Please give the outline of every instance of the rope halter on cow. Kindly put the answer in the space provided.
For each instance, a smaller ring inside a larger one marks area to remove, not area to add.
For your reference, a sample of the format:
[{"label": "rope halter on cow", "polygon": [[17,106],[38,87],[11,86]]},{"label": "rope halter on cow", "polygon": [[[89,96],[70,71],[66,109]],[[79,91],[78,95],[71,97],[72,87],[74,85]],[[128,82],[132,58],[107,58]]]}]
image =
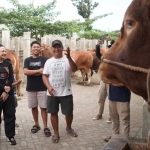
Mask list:
[{"label": "rope halter on cow", "polygon": [[148,105],[150,105],[150,69],[140,68],[142,67],[137,67],[130,65],[125,64],[118,62],[106,59],[102,58],[101,60],[106,63],[114,65],[125,68],[126,69],[138,72],[146,73],[147,75],[147,89],[148,101]]},{"label": "rope halter on cow", "polygon": [[137,67],[130,65],[125,64],[118,62],[106,59],[103,59],[102,57],[102,61],[107,63],[110,64],[122,67],[133,71],[145,73],[147,74],[148,73],[148,69],[143,68],[139,67]]}]

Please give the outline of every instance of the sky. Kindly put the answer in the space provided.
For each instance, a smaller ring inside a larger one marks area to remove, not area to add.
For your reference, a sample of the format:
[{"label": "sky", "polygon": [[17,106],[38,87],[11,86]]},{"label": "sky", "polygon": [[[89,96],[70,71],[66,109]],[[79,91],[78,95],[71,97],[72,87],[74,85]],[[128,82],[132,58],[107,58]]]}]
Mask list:
[{"label": "sky", "polygon": [[[109,31],[120,30],[125,12],[128,7],[132,1],[133,0],[92,0],[98,2],[100,2],[99,3],[98,7],[95,8],[92,15],[91,14],[91,18],[95,16],[102,15],[108,13],[113,13],[113,14],[98,20],[93,23],[93,28],[96,29],[109,32]],[[56,8],[53,10],[58,11],[62,12],[61,13],[60,15],[55,18],[55,21],[59,20],[64,21],[69,21],[77,19],[79,19],[83,22],[83,18],[79,15],[78,15],[76,7],[74,6],[73,5],[71,0],[57,0]],[[34,1],[35,6],[43,4],[43,5],[46,4],[52,0],[34,0]],[[0,6],[3,6],[7,8],[11,7],[11,5],[6,1],[8,0],[1,0]],[[23,4],[27,4],[33,1],[33,0],[19,0],[19,2]]]}]

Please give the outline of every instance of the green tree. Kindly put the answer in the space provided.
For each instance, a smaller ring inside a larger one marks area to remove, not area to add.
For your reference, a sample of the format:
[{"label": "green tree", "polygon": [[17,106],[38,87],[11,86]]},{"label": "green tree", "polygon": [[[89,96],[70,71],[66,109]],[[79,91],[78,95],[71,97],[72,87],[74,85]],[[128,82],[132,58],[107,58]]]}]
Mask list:
[{"label": "green tree", "polygon": [[93,17],[92,19],[91,16],[92,15],[94,10],[99,4],[98,2],[92,2],[92,0],[71,0],[74,6],[76,6],[77,10],[79,15],[83,17],[85,20],[84,24],[83,22],[82,25],[84,28],[84,30],[85,32],[93,29],[93,25],[92,27],[93,22],[94,22],[99,19],[100,19],[109,15],[112,15],[112,13],[109,13]]},{"label": "green tree", "polygon": [[55,13],[54,10],[56,4],[56,0],[54,0],[46,5],[42,5],[35,8],[33,5],[33,3],[31,3],[27,5],[23,5],[19,4],[18,0],[7,0],[15,7],[8,9],[6,9],[1,7],[0,10],[0,24],[4,24],[10,29],[12,37],[13,36],[21,36],[23,33],[24,32],[30,31],[31,32],[31,36],[37,38],[37,36],[42,36],[46,33],[47,29],[46,31],[48,25],[53,22],[54,18],[60,13],[58,12]]},{"label": "green tree", "polygon": [[118,34],[121,32],[119,30],[108,32],[95,29],[92,29],[94,30],[83,32],[85,33],[80,33],[79,36],[80,38],[93,39],[99,39],[104,40],[102,39],[103,35],[108,34],[110,35],[108,36],[110,36],[112,40],[116,40],[118,36]]},{"label": "green tree", "polygon": [[101,39],[102,35],[108,34],[104,31],[100,31],[99,29],[99,31],[92,29],[94,30],[83,32],[85,33],[81,33],[79,34],[80,38],[93,39]]},{"label": "green tree", "polygon": [[100,4],[97,2],[92,2],[92,0],[72,0],[73,5],[76,6],[77,10],[79,15],[86,19],[88,19],[86,18],[90,19],[90,17],[93,12],[93,10]]},{"label": "green tree", "polygon": [[93,22],[100,18],[105,17],[112,14],[112,13],[103,14],[103,15],[96,16],[92,19],[90,18],[93,13],[94,9],[100,4],[97,2],[92,2],[92,0],[71,0],[74,6],[76,6],[77,10],[79,15],[81,16],[86,20],[87,20],[91,19]]},{"label": "green tree", "polygon": [[109,32],[109,34],[112,40],[116,40],[118,36],[118,35],[120,32],[120,30],[117,30]]},{"label": "green tree", "polygon": [[64,22],[60,21],[56,21],[55,23],[49,25],[47,29],[47,34],[54,34],[64,36],[68,38],[72,37],[73,35],[73,33],[79,33],[80,29],[79,20],[74,20],[70,21],[62,21]]}]

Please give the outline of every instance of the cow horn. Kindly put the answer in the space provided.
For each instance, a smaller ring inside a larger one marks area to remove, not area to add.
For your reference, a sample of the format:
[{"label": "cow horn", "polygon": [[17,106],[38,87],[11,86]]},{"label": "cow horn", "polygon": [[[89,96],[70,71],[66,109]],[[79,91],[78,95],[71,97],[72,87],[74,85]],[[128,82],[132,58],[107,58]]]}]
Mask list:
[{"label": "cow horn", "polygon": [[150,69],[148,70],[147,79],[147,91],[148,101],[147,102],[150,107]]}]

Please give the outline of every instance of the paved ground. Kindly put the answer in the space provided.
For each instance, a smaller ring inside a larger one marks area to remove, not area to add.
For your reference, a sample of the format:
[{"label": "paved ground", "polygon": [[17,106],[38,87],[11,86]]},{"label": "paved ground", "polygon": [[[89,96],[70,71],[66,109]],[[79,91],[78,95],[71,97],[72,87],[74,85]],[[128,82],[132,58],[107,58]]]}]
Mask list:
[{"label": "paved ground", "polygon": [[[108,99],[106,102],[104,114],[102,120],[97,120],[95,121],[91,119],[97,114],[99,108],[98,103],[98,92],[99,84],[98,86],[99,79],[99,75],[95,74],[92,78],[92,82],[90,86],[84,86],[76,83],[81,79],[78,77],[74,77],[72,80],[72,85],[74,97],[74,115],[73,128],[77,132],[79,136],[77,138],[71,137],[66,133],[65,128],[65,121],[64,117],[60,111],[59,117],[60,140],[58,144],[51,143],[51,137],[45,137],[43,133],[43,127],[41,117],[40,117],[40,123],[42,130],[35,134],[30,133],[31,128],[34,124],[32,119],[31,110],[28,109],[25,89],[25,85],[22,85],[22,92],[24,95],[18,103],[19,105],[17,109],[16,118],[16,122],[20,125],[16,130],[16,135],[15,137],[17,142],[17,146],[11,146],[6,140],[4,132],[3,122],[1,126],[0,143],[0,150],[100,150],[107,144],[102,140],[111,135],[111,124],[107,124],[106,121],[108,117]],[[142,98],[132,93],[131,104],[131,129],[130,136],[135,137],[141,137],[142,115],[142,108],[143,102]],[[49,126],[53,134],[51,125],[49,119],[48,122]]]}]

